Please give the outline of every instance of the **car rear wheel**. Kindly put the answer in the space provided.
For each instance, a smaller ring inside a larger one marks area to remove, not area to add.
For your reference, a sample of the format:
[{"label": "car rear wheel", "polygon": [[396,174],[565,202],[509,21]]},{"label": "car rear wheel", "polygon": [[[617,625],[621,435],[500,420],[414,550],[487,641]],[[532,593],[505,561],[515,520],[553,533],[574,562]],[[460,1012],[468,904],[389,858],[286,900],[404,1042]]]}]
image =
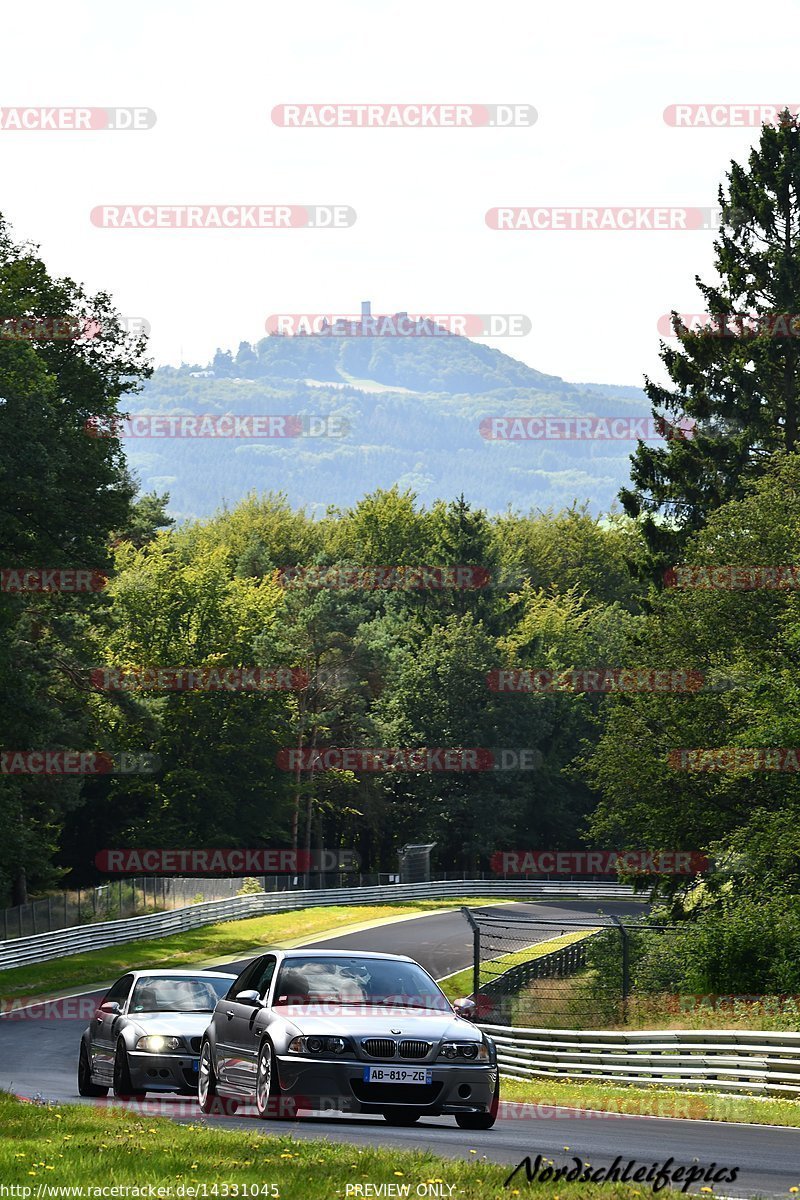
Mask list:
[{"label": "car rear wheel", "polygon": [[401,1126],[409,1126],[415,1124],[423,1114],[419,1110],[400,1108],[383,1110],[382,1114],[385,1120],[390,1124]]},{"label": "car rear wheel", "polygon": [[489,1109],[482,1113],[465,1113],[456,1115],[456,1122],[459,1127],[466,1130],[487,1130],[493,1127],[497,1119],[500,1095],[500,1080],[498,1071],[495,1087]]},{"label": "car rear wheel", "polygon": [[108,1087],[95,1084],[91,1078],[91,1070],[86,1045],[82,1041],[80,1049],[77,1078],[79,1095],[86,1097],[97,1097],[108,1096]]},{"label": "car rear wheel", "polygon": [[146,1090],[134,1088],[131,1081],[130,1070],[127,1053],[124,1043],[120,1038],[117,1044],[114,1062],[113,1075],[113,1090],[114,1096],[119,1098],[140,1097],[146,1094]]}]

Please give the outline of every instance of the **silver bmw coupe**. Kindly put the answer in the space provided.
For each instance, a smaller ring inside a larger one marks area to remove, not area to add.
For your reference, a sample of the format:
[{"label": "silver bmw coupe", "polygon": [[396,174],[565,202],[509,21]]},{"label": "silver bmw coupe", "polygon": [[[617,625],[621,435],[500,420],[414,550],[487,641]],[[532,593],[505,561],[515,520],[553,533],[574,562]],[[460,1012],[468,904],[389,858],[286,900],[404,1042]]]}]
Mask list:
[{"label": "silver bmw coupe", "polygon": [[133,971],[121,977],[106,994],[81,1039],[78,1066],[78,1091],[81,1096],[105,1096],[110,1086],[117,1097],[143,1095],[148,1091],[194,1093],[197,1085],[201,1037],[218,1000],[225,995],[236,977],[231,974],[195,970]]},{"label": "silver bmw coupe", "polygon": [[253,1103],[260,1118],[295,1116],[298,1109],[335,1109],[346,1112],[379,1114],[392,1123],[410,1125],[423,1116],[452,1115],[463,1129],[490,1129],[495,1122],[499,1100],[499,1075],[493,1042],[455,1009],[430,975],[410,958],[386,954],[297,949],[264,954],[250,962],[218,1005],[201,1043],[198,1088],[200,1108],[208,1114],[218,1104],[236,1100]]}]

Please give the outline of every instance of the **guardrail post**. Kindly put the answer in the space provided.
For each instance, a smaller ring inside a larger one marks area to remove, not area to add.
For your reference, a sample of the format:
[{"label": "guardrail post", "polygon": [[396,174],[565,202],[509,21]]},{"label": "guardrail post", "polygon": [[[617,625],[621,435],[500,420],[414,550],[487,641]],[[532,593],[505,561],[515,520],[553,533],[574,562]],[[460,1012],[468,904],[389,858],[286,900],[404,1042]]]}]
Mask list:
[{"label": "guardrail post", "polygon": [[461,910],[469,924],[473,932],[473,998],[477,1005],[480,986],[480,928],[473,917],[471,912],[467,906],[461,906]]}]

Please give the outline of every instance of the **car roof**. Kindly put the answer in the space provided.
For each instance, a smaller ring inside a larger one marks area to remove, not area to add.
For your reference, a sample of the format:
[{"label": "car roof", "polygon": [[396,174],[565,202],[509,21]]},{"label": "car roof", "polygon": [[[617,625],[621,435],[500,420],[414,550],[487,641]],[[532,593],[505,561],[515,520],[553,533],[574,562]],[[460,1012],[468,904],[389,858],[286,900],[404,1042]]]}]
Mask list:
[{"label": "car roof", "polygon": [[219,978],[233,980],[237,977],[232,973],[206,971],[201,968],[187,969],[160,969],[137,970],[124,973],[133,975],[136,979],[152,977],[160,977],[193,978],[198,977]]},{"label": "car roof", "polygon": [[415,962],[410,956],[376,952],[340,950],[317,950],[313,946],[307,949],[300,947],[285,950],[280,953],[284,959],[296,957],[309,958],[313,957],[326,958],[340,958],[374,960],[376,959],[392,961]]}]

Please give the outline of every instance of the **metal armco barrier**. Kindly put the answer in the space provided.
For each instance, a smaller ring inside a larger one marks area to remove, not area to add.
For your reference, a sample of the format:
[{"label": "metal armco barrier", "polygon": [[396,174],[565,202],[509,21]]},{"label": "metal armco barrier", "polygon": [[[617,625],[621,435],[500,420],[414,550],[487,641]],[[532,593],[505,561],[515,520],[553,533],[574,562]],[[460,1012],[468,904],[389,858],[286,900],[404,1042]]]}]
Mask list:
[{"label": "metal armco barrier", "polygon": [[28,937],[0,941],[0,970],[70,955],[146,938],[157,938],[215,923],[316,906],[393,903],[403,900],[477,896],[517,899],[574,898],[600,902],[615,899],[648,899],[643,893],[635,894],[631,887],[617,884],[556,882],[548,883],[490,880],[456,880],[412,884],[252,894],[231,899],[200,903],[167,912],[76,927]]},{"label": "metal armco barrier", "polygon": [[800,1094],[800,1033],[690,1030],[618,1032],[520,1028],[480,1023],[496,1044],[501,1073],[510,1079],[525,1080],[532,1078],[614,1082],[622,1084],[659,1084],[681,1089],[702,1088],[713,1091],[749,1092],[790,1096]]}]

